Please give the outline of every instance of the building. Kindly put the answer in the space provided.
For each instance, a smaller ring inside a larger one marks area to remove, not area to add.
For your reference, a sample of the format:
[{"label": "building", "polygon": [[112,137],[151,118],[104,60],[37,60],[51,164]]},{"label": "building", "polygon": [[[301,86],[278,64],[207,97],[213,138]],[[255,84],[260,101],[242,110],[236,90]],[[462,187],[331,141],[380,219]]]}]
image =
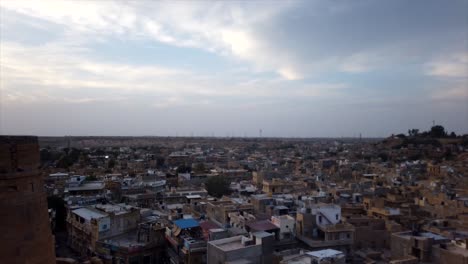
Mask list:
[{"label": "building", "polygon": [[207,203],[206,212],[210,220],[220,224],[220,225],[225,226],[229,225],[230,223],[229,213],[239,212],[238,213],[244,212],[248,214],[253,214],[253,205],[248,203],[239,202],[231,199],[227,199],[225,200],[215,201],[211,201]]},{"label": "building", "polygon": [[404,232],[393,233],[391,237],[391,249],[392,259],[397,259],[408,256],[412,256],[416,257],[420,261],[425,262],[429,262],[433,260],[433,253],[432,249],[434,245],[437,245],[449,242],[450,240],[443,236],[429,232],[409,231]]},{"label": "building", "polygon": [[433,254],[432,254],[434,262],[444,264],[464,264],[468,263],[468,239],[465,238],[464,240],[459,240],[453,241],[449,243],[445,243],[433,245],[432,250]]},{"label": "building", "polygon": [[330,249],[322,249],[324,250],[312,251],[306,252],[291,256],[286,257],[279,263],[284,264],[332,264],[330,263],[337,264],[342,264],[346,263],[345,255],[341,251]]},{"label": "building", "polygon": [[99,204],[97,205],[84,207],[72,210],[68,213],[67,220],[68,242],[72,249],[84,256],[88,256],[94,254],[96,251],[96,241],[120,235],[137,228],[141,218],[139,210],[133,207],[122,204],[113,205],[109,204]]},{"label": "building", "polygon": [[3,238],[0,247],[1,263],[17,263],[46,264],[55,263],[54,238],[51,231],[43,180],[38,171],[39,163],[39,145],[36,137],[22,136],[0,136],[0,232]]},{"label": "building", "polygon": [[292,191],[293,189],[293,184],[289,181],[274,178],[271,180],[263,180],[263,192],[269,195],[278,194],[288,193]]},{"label": "building", "polygon": [[199,222],[191,218],[189,219],[181,219],[173,221],[173,227],[166,227],[166,232],[165,236],[169,246],[167,251],[171,263],[198,264],[206,262],[207,243],[203,234],[203,230],[200,226]]},{"label": "building", "polygon": [[382,219],[372,218],[368,216],[364,216],[352,215],[345,219],[345,223],[346,222],[354,226],[355,230],[355,240],[354,245],[355,249],[367,248],[375,249],[390,248],[390,233],[387,229],[385,220]]},{"label": "building", "polygon": [[165,240],[164,236],[165,232],[165,225],[157,220],[143,222],[139,224],[137,229],[109,238],[99,240],[96,244],[96,254],[101,258],[111,263],[124,264],[154,264],[165,263],[167,258],[165,254]]},{"label": "building", "polygon": [[272,263],[274,238],[272,234],[265,232],[256,232],[247,237],[245,236],[236,236],[212,241],[208,242],[207,255],[208,264],[229,263],[262,264]]},{"label": "building", "polygon": [[280,240],[294,237],[295,235],[295,223],[296,225],[295,218],[294,218],[288,215],[282,215],[278,216],[272,216],[271,218],[271,222],[280,229],[279,238]]},{"label": "building", "polygon": [[340,250],[347,254],[351,253],[354,242],[354,235],[355,229],[351,224],[341,222],[341,210],[340,206],[332,204],[312,204],[305,208],[303,208],[297,213],[296,220],[296,234],[297,238],[311,248],[314,249],[335,248]]}]

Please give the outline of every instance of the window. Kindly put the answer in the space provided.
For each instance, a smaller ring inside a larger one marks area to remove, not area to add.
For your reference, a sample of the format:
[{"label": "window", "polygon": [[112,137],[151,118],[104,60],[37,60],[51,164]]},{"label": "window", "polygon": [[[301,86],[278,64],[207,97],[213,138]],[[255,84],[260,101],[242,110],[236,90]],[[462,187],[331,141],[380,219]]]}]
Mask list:
[{"label": "window", "polygon": [[340,215],[336,214],[336,220],[338,220],[339,216]]},{"label": "window", "polygon": [[319,216],[319,223],[322,223],[322,216]]}]

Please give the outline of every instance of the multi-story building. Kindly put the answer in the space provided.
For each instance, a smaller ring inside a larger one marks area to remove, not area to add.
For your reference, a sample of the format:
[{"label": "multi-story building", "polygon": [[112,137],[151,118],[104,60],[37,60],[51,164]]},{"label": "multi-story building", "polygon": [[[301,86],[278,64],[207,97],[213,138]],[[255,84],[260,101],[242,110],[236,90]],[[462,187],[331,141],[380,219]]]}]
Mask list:
[{"label": "multi-story building", "polygon": [[289,181],[274,178],[271,180],[263,180],[263,192],[269,195],[278,194],[288,193],[292,191],[293,189],[293,184]]},{"label": "multi-story building", "polygon": [[252,204],[248,203],[240,203],[234,200],[226,199],[227,200],[211,201],[207,203],[206,212],[209,219],[218,223],[222,225],[226,225],[230,223],[229,213],[238,212],[244,212],[249,214],[253,214],[253,208]]},{"label": "multi-story building", "polygon": [[434,245],[444,244],[450,241],[449,239],[443,236],[429,232],[409,231],[404,232],[393,233],[391,237],[391,249],[392,259],[397,259],[408,256],[412,256],[416,257],[420,261],[425,262],[429,262],[433,260],[433,253],[432,249]]},{"label": "multi-story building", "polygon": [[212,241],[208,242],[207,257],[207,264],[230,263],[240,263],[263,264],[272,263],[273,246],[275,238],[271,233],[263,232],[256,232],[247,237],[245,236],[236,236]]},{"label": "multi-story building", "polygon": [[390,233],[387,229],[385,220],[362,215],[363,216],[356,215],[348,216],[344,221],[354,226],[355,232],[354,245],[355,249],[367,248],[376,249],[388,248],[390,245]]},{"label": "multi-story building", "polygon": [[165,225],[157,220],[153,220],[138,224],[138,228],[113,237],[102,239],[96,242],[96,254],[103,259],[111,263],[122,264],[155,264],[164,263],[167,261],[167,257],[165,253]]},{"label": "multi-story building", "polygon": [[352,247],[354,243],[354,235],[355,229],[351,224],[341,222],[341,210],[340,206],[331,204],[313,204],[301,209],[297,214],[296,219],[296,232],[297,238],[313,249],[328,248],[335,248],[341,250],[347,254],[351,252]]},{"label": "multi-story building", "polygon": [[346,256],[341,251],[330,249],[324,249],[322,250],[305,252],[285,257],[279,264],[332,264],[330,263],[337,264],[342,264],[346,263]]},{"label": "multi-story building", "polygon": [[114,205],[107,204],[105,205],[100,204],[98,205],[84,207],[72,210],[68,213],[67,220],[68,242],[71,248],[83,255],[92,255],[96,250],[96,242],[99,240],[119,235],[131,230],[136,229],[140,220],[140,211],[136,208],[122,204]]},{"label": "multi-story building", "polygon": [[296,226],[295,218],[288,215],[281,215],[277,216],[272,216],[271,218],[271,222],[280,229],[279,235],[279,239],[282,240],[283,239],[287,239],[291,238],[295,236],[295,224]]},{"label": "multi-story building", "polygon": [[198,221],[191,219],[181,219],[173,221],[172,227],[167,226],[165,236],[169,246],[167,251],[169,259],[171,263],[197,264],[206,263],[207,259],[206,257],[207,247],[206,241],[203,235],[203,231]]}]

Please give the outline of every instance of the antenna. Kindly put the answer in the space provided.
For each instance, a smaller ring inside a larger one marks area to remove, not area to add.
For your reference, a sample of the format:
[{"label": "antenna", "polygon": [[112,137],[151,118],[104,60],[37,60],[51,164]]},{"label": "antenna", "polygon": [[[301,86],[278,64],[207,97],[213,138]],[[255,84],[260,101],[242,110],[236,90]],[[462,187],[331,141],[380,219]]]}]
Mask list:
[{"label": "antenna", "polygon": [[432,121],[433,125],[434,127],[435,125],[435,120]]},{"label": "antenna", "polygon": [[262,137],[262,129],[260,129],[259,132],[259,137]]}]

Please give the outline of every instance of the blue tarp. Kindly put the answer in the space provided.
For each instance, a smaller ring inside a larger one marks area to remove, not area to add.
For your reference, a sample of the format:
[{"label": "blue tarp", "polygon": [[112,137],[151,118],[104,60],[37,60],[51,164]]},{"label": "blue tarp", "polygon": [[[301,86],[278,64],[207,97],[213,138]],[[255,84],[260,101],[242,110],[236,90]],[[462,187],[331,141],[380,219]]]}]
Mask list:
[{"label": "blue tarp", "polygon": [[174,221],[174,224],[178,226],[179,228],[184,229],[196,227],[200,226],[199,225],[199,224],[196,220],[192,219],[179,219]]}]

